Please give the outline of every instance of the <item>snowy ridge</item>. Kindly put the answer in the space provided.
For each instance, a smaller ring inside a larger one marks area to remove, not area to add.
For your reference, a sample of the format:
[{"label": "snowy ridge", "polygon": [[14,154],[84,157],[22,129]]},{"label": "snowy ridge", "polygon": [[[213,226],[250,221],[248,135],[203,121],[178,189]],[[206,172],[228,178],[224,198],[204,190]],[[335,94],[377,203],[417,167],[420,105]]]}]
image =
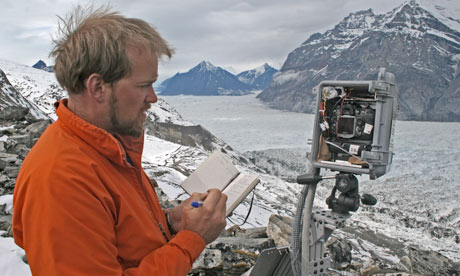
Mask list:
[{"label": "snowy ridge", "polygon": [[449,27],[455,30],[460,30],[460,20],[459,16],[460,12],[460,8],[456,5],[457,1],[455,0],[418,0],[421,6],[429,11],[438,18],[445,24]]},{"label": "snowy ridge", "polygon": [[161,95],[230,95],[242,95],[250,93],[250,86],[240,81],[236,76],[220,67],[215,66],[207,61],[203,61],[185,73],[178,73],[172,77],[164,81],[159,85],[158,89]]},{"label": "snowy ridge", "polygon": [[178,125],[188,126],[197,125],[182,118],[182,116],[172,107],[165,101],[163,99],[159,98],[157,103],[153,104],[151,108],[148,110],[147,115],[149,119],[153,122],[170,123]]},{"label": "snowy ridge", "polygon": [[207,71],[214,72],[218,71],[218,67],[214,66],[213,64],[208,61],[202,61],[202,62],[192,69],[191,70],[203,71]]},{"label": "snowy ridge", "polygon": [[265,64],[248,71],[244,71],[246,72],[246,76],[240,76],[243,72],[238,75],[239,80],[246,83],[252,83],[250,82],[255,80],[254,79],[258,77],[267,71],[270,67],[266,62]]},{"label": "snowy ridge", "polygon": [[[313,36],[302,44],[302,46],[309,46],[321,43],[329,39],[334,41],[333,46],[330,42],[322,48],[317,48],[318,52],[322,49],[327,51],[334,50],[332,57],[335,59],[340,57],[342,52],[358,42],[355,40],[366,40],[369,38],[364,34],[375,32],[394,33],[396,26],[399,33],[417,37],[423,36],[424,33],[429,33],[450,41],[457,44],[460,48],[460,36],[450,36],[431,27],[430,23],[427,19],[436,19],[429,11],[422,8],[421,4],[417,1],[412,0],[405,3],[385,14],[375,15],[371,9],[352,13],[343,20],[332,29],[320,36],[319,35]],[[456,19],[442,15],[441,11],[447,14],[447,8],[441,8],[438,4],[433,7],[431,2],[431,5],[425,4],[431,10],[440,11],[433,13],[444,19],[443,23],[457,31],[460,31],[460,19]],[[346,30],[346,36],[342,34]],[[456,13],[457,18],[460,13]]]},{"label": "snowy ridge", "polygon": [[249,85],[252,89],[257,90],[262,90],[268,87],[273,77],[278,71],[266,63],[262,65],[251,70],[241,72],[236,76],[240,81]]}]

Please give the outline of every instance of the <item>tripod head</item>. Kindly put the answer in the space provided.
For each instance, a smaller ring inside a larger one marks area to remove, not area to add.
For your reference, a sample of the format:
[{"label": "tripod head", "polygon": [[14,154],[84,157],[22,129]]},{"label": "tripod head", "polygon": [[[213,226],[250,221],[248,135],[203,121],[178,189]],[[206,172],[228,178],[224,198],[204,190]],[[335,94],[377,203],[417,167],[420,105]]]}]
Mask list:
[{"label": "tripod head", "polygon": [[[347,214],[351,211],[357,211],[360,205],[359,185],[358,180],[355,175],[348,173],[339,173],[336,177],[336,182],[330,196],[325,200],[330,210],[331,208],[333,212],[343,214]],[[336,193],[338,190],[341,194],[336,199]]]},{"label": "tripod head", "polygon": [[[374,205],[377,203],[377,199],[373,195],[367,194],[359,195],[359,182],[356,176],[351,173],[340,172],[334,176],[323,177],[317,174],[307,174],[298,176],[297,181],[298,184],[305,184],[309,185],[316,184],[324,179],[336,178],[335,185],[332,190],[330,196],[326,200],[328,207],[334,212],[340,214],[349,214],[349,212],[354,212],[358,210],[360,206],[360,202],[365,205]],[[337,191],[341,193],[336,198],[336,195]]]}]

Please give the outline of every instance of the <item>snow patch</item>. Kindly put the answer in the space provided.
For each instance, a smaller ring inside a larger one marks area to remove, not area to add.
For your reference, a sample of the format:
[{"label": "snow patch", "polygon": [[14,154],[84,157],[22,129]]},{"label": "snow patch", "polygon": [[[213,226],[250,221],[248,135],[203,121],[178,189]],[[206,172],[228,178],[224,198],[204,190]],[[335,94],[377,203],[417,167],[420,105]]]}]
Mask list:
[{"label": "snow patch", "polygon": [[14,242],[13,238],[0,238],[0,270],[2,275],[7,276],[27,276],[32,275],[29,267],[23,260],[25,253],[23,249],[17,246]]},{"label": "snow patch", "polygon": [[276,73],[273,78],[273,82],[274,82],[278,85],[280,85],[284,83],[289,81],[298,79],[301,75],[301,72],[299,71],[289,70],[282,73]]},{"label": "snow patch", "polygon": [[0,206],[3,205],[5,205],[3,212],[4,212],[7,214],[8,214],[12,215],[13,211],[13,195],[2,195],[4,196],[0,196]]}]

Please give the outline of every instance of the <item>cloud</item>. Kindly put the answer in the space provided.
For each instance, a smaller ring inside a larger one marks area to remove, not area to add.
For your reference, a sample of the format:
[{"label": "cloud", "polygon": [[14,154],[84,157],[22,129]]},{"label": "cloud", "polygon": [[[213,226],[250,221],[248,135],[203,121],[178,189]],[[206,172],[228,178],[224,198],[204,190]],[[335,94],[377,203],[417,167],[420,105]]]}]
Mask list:
[{"label": "cloud", "polygon": [[[231,66],[238,71],[250,69],[267,62],[279,68],[287,57],[288,53],[296,48],[314,32],[323,32],[336,24],[345,16],[354,11],[376,7],[378,12],[387,11],[403,2],[405,0],[390,0],[386,1],[374,0],[311,0],[307,1],[295,0],[248,0],[244,1],[226,0],[215,1],[211,0],[159,0],[155,1],[145,0],[111,0],[111,6],[126,16],[142,18],[156,27],[166,40],[176,48],[176,54],[172,60],[160,63],[160,74],[169,76],[179,71],[184,72],[204,59],[223,67]],[[2,8],[0,12],[0,57],[31,65],[39,59],[47,60],[48,54],[52,47],[51,37],[57,30],[57,15],[64,16],[80,1],[54,0],[2,0]],[[94,2],[95,6],[108,3],[102,0],[84,1],[82,5]]]}]

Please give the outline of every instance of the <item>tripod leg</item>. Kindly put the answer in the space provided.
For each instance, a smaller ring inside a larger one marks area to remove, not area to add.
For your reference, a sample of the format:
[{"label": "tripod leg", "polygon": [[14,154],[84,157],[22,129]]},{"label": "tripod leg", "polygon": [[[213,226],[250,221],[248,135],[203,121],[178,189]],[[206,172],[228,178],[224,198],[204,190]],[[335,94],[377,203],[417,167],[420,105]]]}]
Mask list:
[{"label": "tripod leg", "polygon": [[316,191],[317,184],[309,185],[308,192],[305,204],[304,213],[302,237],[302,248],[301,267],[302,275],[309,275],[309,267],[311,260],[312,256],[310,256],[310,250],[311,246],[309,237],[310,235],[310,228],[312,215],[312,211],[314,199]]}]

